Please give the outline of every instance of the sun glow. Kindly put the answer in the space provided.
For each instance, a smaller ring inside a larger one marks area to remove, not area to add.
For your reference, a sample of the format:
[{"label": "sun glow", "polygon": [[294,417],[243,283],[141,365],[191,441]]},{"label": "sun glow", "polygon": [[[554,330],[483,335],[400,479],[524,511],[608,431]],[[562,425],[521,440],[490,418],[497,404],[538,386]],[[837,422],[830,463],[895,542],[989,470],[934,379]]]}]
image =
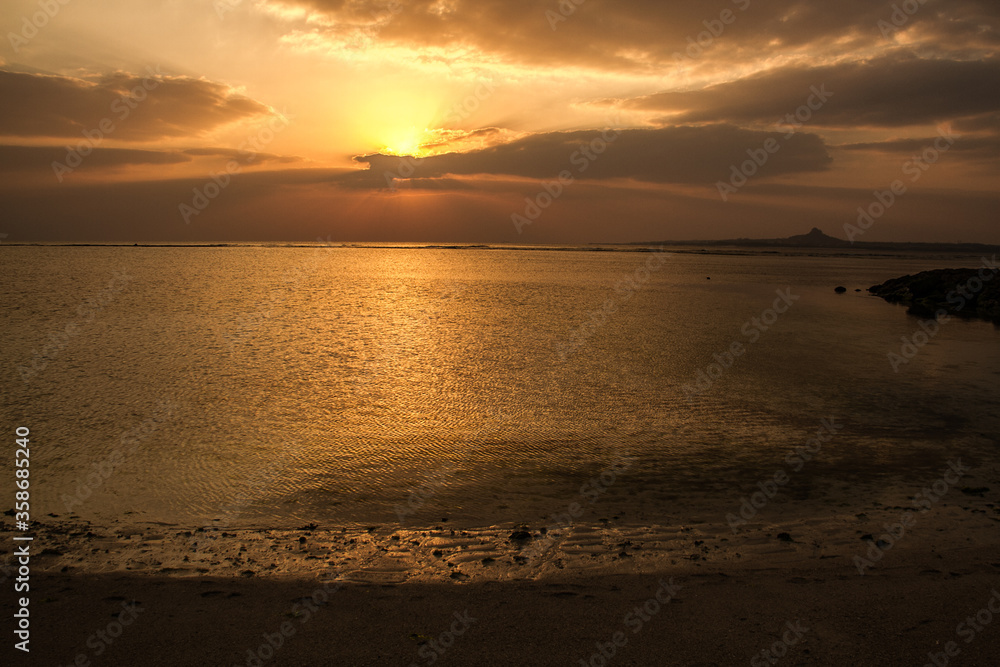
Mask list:
[{"label": "sun glow", "polygon": [[372,150],[385,154],[422,156],[427,152],[422,149],[423,144],[433,143],[435,133],[427,128],[437,127],[442,104],[440,97],[427,90],[415,90],[404,83],[389,89],[380,91],[366,97],[357,107],[355,119],[357,124],[358,138]]},{"label": "sun glow", "polygon": [[404,156],[420,156],[425,152],[422,147],[430,137],[427,130],[417,130],[414,126],[407,129],[401,128],[385,138],[379,152],[390,155]]}]

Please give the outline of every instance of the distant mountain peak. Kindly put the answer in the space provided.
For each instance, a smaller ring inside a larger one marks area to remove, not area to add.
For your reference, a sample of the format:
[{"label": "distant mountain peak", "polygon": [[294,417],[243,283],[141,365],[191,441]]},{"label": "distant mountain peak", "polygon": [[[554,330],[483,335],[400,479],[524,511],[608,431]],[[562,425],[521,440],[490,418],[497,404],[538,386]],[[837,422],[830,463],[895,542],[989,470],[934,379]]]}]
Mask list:
[{"label": "distant mountain peak", "polygon": [[959,252],[995,252],[1000,246],[972,243],[965,243],[877,242],[852,242],[827,235],[817,227],[813,227],[808,233],[790,236],[785,238],[743,238],[723,240],[706,240],[660,241],[660,245],[701,246],[729,246],[758,248],[765,247],[830,248],[849,248],[869,250],[894,251],[906,250],[912,251]]},{"label": "distant mountain peak", "polygon": [[794,245],[801,245],[817,247],[842,247],[850,245],[850,242],[824,234],[819,228],[813,227],[808,234],[804,234],[791,236],[786,239],[774,239],[775,243]]}]

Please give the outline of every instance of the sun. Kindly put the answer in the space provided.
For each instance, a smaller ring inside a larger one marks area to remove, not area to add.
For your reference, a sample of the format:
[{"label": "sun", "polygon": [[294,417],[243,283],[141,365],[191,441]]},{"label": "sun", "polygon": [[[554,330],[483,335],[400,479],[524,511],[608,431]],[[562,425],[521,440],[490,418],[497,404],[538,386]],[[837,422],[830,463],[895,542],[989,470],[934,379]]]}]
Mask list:
[{"label": "sun", "polygon": [[434,143],[435,133],[428,128],[438,127],[442,97],[431,90],[418,88],[411,82],[399,82],[399,85],[373,92],[361,98],[355,110],[356,126],[356,135],[360,143],[368,146],[367,150],[374,150],[388,155],[424,157],[427,153],[426,146]]},{"label": "sun", "polygon": [[401,128],[390,135],[385,137],[381,152],[388,155],[405,156],[414,156],[418,157],[423,153],[422,145],[426,140],[427,134],[427,130],[418,130],[412,126],[409,128]]},{"label": "sun", "polygon": [[396,130],[383,136],[380,152],[386,155],[411,155],[415,157],[422,157],[428,152],[425,147],[433,138],[433,133],[428,129],[418,130],[415,126]]}]

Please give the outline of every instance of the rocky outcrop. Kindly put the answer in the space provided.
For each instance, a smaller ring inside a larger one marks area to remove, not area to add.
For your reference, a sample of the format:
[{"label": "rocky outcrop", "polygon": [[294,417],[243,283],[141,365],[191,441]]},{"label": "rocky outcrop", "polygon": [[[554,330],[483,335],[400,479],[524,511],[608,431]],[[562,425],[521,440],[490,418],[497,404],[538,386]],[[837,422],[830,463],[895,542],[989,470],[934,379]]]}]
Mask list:
[{"label": "rocky outcrop", "polygon": [[909,306],[908,312],[917,316],[929,318],[942,310],[950,315],[984,319],[1000,325],[1000,278],[995,267],[985,265],[978,269],[941,269],[928,271],[889,280],[881,284],[868,288],[869,292],[891,303],[899,303]]}]

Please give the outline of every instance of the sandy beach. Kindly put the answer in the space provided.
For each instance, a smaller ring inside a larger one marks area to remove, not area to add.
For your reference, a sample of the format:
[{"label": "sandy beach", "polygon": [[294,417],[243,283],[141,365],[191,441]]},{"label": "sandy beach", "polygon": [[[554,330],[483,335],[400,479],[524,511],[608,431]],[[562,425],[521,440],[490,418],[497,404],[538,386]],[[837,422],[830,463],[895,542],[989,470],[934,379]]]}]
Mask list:
[{"label": "sandy beach", "polygon": [[[426,529],[402,529],[394,525],[220,530],[137,524],[107,531],[59,517],[37,524],[32,549],[31,664],[86,665],[574,665],[767,665],[917,665],[932,664],[991,665],[1000,646],[1000,629],[988,607],[1000,610],[998,469],[982,465],[939,496],[919,496],[910,485],[882,489],[876,502],[859,493],[836,500],[789,502],[759,513],[777,521],[750,520],[733,531],[723,520],[699,518],[674,526],[631,525],[623,521],[577,524],[542,533],[543,526],[450,527],[447,521]],[[4,615],[14,612],[8,598],[4,600]],[[9,544],[9,523],[1,543]],[[28,664],[21,655],[10,664]]]}]

